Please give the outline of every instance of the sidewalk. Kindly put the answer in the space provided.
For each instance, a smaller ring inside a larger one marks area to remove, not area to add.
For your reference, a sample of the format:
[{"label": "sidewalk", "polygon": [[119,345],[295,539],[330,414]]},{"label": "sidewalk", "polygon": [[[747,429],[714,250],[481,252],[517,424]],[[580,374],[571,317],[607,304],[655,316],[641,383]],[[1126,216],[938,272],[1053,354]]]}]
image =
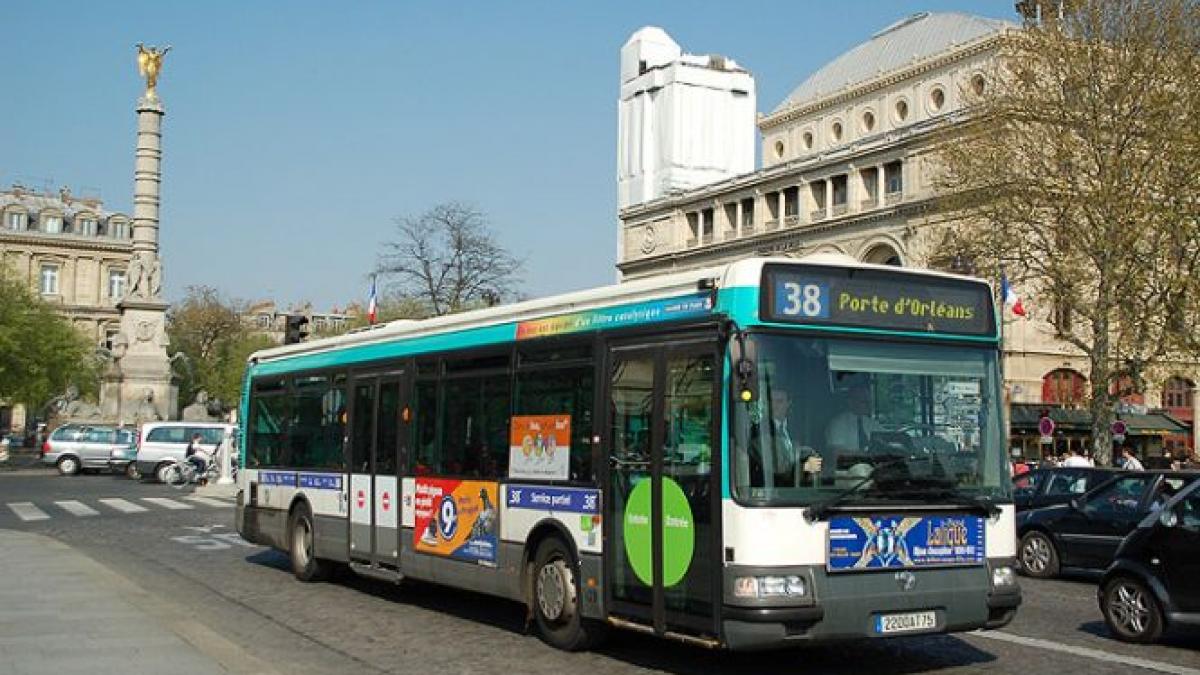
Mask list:
[{"label": "sidewalk", "polygon": [[47,536],[0,529],[0,651],[0,673],[19,675],[118,674],[161,673],[206,675],[232,673],[270,673],[275,672],[241,648],[184,614],[183,610],[166,603],[75,550]]}]

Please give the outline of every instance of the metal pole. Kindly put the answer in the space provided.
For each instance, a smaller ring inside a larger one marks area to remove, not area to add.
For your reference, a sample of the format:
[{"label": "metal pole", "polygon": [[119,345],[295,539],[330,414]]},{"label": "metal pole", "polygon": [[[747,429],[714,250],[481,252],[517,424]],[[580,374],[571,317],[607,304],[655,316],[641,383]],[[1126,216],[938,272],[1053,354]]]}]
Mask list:
[{"label": "metal pole", "polygon": [[234,432],[226,432],[218,449],[219,475],[216,485],[233,485],[234,481],[232,477],[231,455],[233,436]]}]

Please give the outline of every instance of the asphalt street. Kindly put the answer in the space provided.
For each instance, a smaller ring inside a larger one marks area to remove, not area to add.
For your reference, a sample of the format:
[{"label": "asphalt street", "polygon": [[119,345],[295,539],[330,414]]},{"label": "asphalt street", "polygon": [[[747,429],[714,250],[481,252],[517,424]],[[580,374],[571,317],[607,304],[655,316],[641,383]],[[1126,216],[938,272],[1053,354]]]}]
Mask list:
[{"label": "asphalt street", "polygon": [[1141,646],[1119,643],[1108,634],[1096,605],[1094,584],[1086,580],[1022,581],[1025,602],[1013,624],[1001,631],[949,636],[898,638],[752,654],[720,653],[618,631],[608,645],[595,652],[572,654],[551,650],[525,629],[523,609],[514,603],[426,584],[408,583],[399,586],[348,576],[323,584],[301,584],[290,575],[286,555],[242,542],[233,528],[233,502],[107,475],[64,477],[42,473],[0,473],[0,526],[49,536],[90,557],[281,673],[407,673],[434,667],[442,673],[592,673],[938,673],[1089,674],[1153,672],[1200,675],[1200,634],[1179,634],[1158,645]]}]

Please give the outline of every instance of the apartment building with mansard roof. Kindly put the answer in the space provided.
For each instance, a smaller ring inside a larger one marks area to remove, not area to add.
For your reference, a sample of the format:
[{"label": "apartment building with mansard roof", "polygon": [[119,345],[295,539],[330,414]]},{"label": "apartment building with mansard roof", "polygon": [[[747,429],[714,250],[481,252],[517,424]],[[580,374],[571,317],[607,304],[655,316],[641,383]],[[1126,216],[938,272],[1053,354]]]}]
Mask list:
[{"label": "apartment building with mansard roof", "polygon": [[[986,95],[1005,36],[1022,28],[1013,22],[958,13],[920,13],[888,25],[804,79],[785,100],[755,120],[761,152],[761,168],[742,169],[754,156],[742,149],[745,129],[740,105],[754,93],[753,76],[739,68],[723,77],[710,75],[701,85],[662,75],[676,69],[732,64],[724,57],[705,60],[685,54],[659,29],[641,29],[623,47],[618,151],[619,217],[617,264],[620,278],[628,280],[760,254],[789,255],[834,252],[872,263],[927,266],[946,220],[938,211],[932,186],[933,148],[946,132],[965,119],[972,97]],[[1033,318],[1006,321],[1007,394],[1014,403],[1078,405],[1088,373],[1087,361],[1056,336],[1055,318],[1049,305],[1031,299]],[[1200,416],[1195,386],[1200,374],[1193,363],[1163,370],[1140,399],[1128,402],[1133,409],[1162,407],[1186,424]],[[694,150],[712,147],[723,134],[733,140],[723,153]],[[634,196],[623,186],[640,181],[647,187]],[[652,114],[656,107],[671,109],[670,115]],[[1163,444],[1184,442],[1179,436]]]},{"label": "apartment building with mansard roof", "polygon": [[100,345],[108,344],[119,331],[119,313],[116,304],[124,295],[126,270],[133,254],[131,218],[124,214],[107,211],[99,199],[73,196],[65,187],[56,193],[40,193],[15,184],[9,190],[0,190],[0,259],[9,272],[26,281],[42,298],[56,307],[83,333]]}]

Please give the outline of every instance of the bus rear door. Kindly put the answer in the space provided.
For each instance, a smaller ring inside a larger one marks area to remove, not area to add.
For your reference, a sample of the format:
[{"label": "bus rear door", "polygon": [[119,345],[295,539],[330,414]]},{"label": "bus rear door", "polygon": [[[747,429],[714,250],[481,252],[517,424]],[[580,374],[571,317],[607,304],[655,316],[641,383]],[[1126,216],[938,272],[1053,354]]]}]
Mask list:
[{"label": "bus rear door", "polygon": [[350,519],[349,558],[353,561],[398,567],[400,550],[398,516],[400,501],[398,474],[407,434],[401,431],[406,428],[405,414],[409,389],[406,370],[395,370],[382,374],[357,375],[352,382],[351,431],[348,451]]}]

